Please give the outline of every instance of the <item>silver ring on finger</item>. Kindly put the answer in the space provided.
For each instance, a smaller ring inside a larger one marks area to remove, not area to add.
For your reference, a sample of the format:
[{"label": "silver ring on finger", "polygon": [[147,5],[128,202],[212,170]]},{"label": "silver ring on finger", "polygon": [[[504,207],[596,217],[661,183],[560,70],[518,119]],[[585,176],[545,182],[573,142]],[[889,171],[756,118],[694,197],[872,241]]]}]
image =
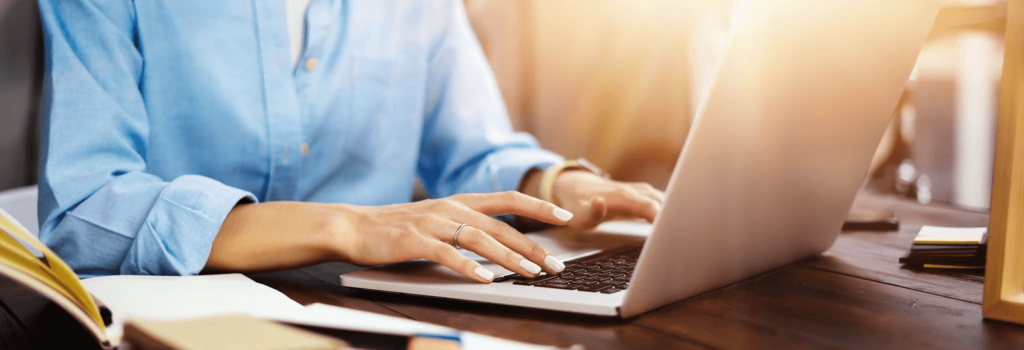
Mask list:
[{"label": "silver ring on finger", "polygon": [[458,243],[458,239],[459,235],[462,230],[466,225],[465,223],[461,223],[455,231],[453,238],[453,246],[457,249],[461,249],[461,248]]}]

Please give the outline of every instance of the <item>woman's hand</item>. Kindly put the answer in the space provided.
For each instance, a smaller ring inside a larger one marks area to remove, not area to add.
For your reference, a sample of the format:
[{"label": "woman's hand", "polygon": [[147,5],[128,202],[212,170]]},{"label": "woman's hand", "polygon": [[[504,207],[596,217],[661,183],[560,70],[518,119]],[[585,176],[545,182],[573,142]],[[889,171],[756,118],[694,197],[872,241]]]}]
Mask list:
[{"label": "woman's hand", "polygon": [[260,271],[289,268],[339,260],[361,265],[377,265],[420,259],[435,261],[476,281],[489,282],[495,276],[475,261],[465,256],[452,246],[455,232],[461,224],[466,224],[459,233],[458,242],[460,246],[523,276],[536,276],[543,270],[552,273],[561,272],[565,265],[518,231],[491,216],[513,214],[533,218],[550,224],[563,225],[570,221],[572,214],[552,204],[518,192],[458,195],[442,199],[384,206],[357,206],[353,205],[289,202],[274,202],[238,205],[230,212],[214,240],[205,271]]},{"label": "woman's hand", "polygon": [[514,214],[533,218],[551,224],[564,225],[572,218],[572,214],[552,204],[518,192],[497,193],[456,195],[442,199],[375,207],[347,206],[343,227],[336,230],[346,238],[339,246],[346,261],[361,265],[378,265],[418,259],[427,259],[441,264],[478,282],[488,282],[495,276],[474,260],[465,256],[452,246],[455,232],[461,224],[467,224],[458,235],[458,245],[523,276],[534,277],[544,270],[550,273],[562,272],[564,264],[518,231],[491,216]]},{"label": "woman's hand", "polygon": [[574,228],[591,228],[602,222],[614,217],[623,218],[643,218],[652,223],[660,211],[665,197],[663,192],[646,183],[628,183],[609,180],[587,171],[581,170],[569,170],[559,174],[554,183],[552,190],[552,194],[558,204],[575,215],[568,225]]}]

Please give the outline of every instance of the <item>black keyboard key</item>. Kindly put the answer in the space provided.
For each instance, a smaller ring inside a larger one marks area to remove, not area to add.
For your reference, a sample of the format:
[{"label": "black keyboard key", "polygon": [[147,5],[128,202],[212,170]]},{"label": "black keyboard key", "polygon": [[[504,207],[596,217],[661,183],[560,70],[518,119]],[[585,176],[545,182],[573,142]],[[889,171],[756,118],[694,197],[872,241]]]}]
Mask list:
[{"label": "black keyboard key", "polygon": [[607,288],[612,288],[615,286],[614,285],[606,283],[597,283],[593,284],[580,287],[578,290],[582,291],[595,292],[600,291]]},{"label": "black keyboard key", "polygon": [[544,275],[536,278],[530,279],[525,279],[516,281],[512,284],[521,285],[532,285],[550,280],[556,279],[559,276],[555,275]]},{"label": "black keyboard key", "polygon": [[577,289],[583,291],[613,293],[626,289],[640,253],[640,249],[633,250],[610,255],[588,257],[565,263],[566,267],[561,273],[553,275],[543,274],[535,278],[529,278],[516,274],[510,274],[496,278],[494,282],[513,281],[513,284],[520,285],[565,289]]},{"label": "black keyboard key", "polygon": [[537,287],[553,288],[560,289],[567,289],[571,290],[579,288],[583,286],[582,284],[570,283],[543,282],[535,285]]},{"label": "black keyboard key", "polygon": [[526,278],[517,274],[509,274],[502,276],[496,277],[491,281],[497,283],[508,281],[511,280],[522,280]]}]

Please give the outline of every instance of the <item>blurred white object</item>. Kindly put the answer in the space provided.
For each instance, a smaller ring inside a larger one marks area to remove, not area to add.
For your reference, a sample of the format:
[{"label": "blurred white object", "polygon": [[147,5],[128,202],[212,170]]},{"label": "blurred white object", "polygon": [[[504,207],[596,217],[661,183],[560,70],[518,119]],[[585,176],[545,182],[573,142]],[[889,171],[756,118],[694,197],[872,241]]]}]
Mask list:
[{"label": "blurred white object", "polygon": [[0,209],[2,209],[23,225],[33,235],[38,236],[37,200],[38,194],[37,186],[27,186],[0,192]]},{"label": "blurred white object", "polygon": [[990,198],[992,172],[993,168],[996,113],[997,90],[999,75],[988,66],[999,53],[995,39],[984,34],[976,33],[967,33],[958,42],[959,56],[957,82],[955,153],[954,164],[955,202],[972,207],[988,207]]}]

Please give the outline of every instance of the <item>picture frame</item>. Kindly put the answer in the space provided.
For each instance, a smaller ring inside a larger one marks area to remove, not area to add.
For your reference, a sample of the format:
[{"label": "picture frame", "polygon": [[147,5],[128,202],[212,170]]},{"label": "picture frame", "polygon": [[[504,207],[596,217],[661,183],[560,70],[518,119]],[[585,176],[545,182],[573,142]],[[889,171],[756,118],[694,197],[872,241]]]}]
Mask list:
[{"label": "picture frame", "polygon": [[983,318],[1024,324],[1024,0],[1008,0],[1006,6],[1005,50],[1000,94],[991,200],[991,206],[982,312]]}]

